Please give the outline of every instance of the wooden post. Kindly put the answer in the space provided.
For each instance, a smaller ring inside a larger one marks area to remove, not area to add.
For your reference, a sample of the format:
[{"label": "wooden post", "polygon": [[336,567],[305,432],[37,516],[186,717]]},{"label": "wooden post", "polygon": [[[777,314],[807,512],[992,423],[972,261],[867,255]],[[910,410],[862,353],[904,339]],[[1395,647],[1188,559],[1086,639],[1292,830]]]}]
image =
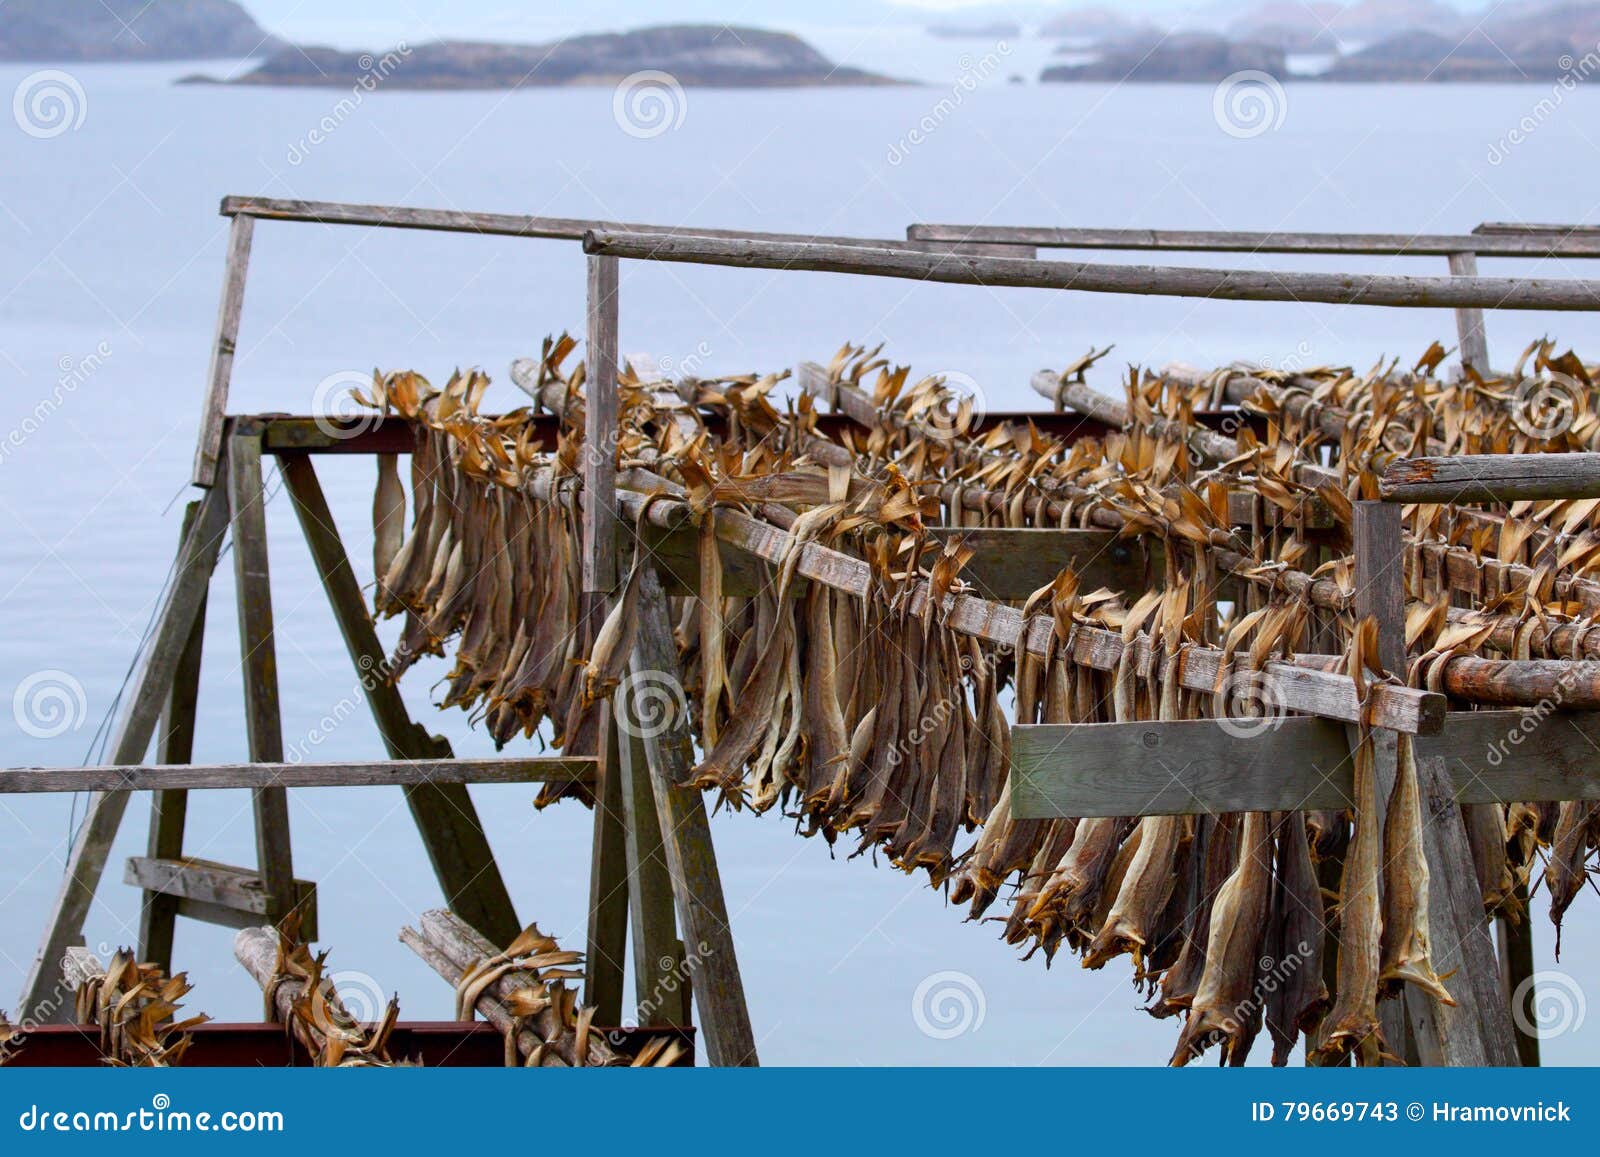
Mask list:
[{"label": "wooden post", "polygon": [[[192,630],[201,610],[229,519],[225,487],[207,492],[174,570],[173,578],[157,613],[150,640],[123,700],[123,712],[107,747],[113,763],[139,764],[146,754]],[[83,926],[127,805],[127,792],[107,792],[94,794],[70,849],[52,914],[19,999],[18,1013],[46,1023],[59,1022],[71,1015],[70,995],[60,988],[61,964],[67,948],[81,942]]]},{"label": "wooden post", "polygon": [[1533,1011],[1536,999],[1532,918],[1527,884],[1524,880],[1516,885],[1514,898],[1522,907],[1522,918],[1514,923],[1503,915],[1498,918],[1498,941],[1502,986],[1512,1017],[1517,1052],[1521,1064],[1526,1067],[1538,1067],[1541,1063],[1540,1039],[1531,1029],[1535,1022]]},{"label": "wooden post", "polygon": [[222,295],[215,330],[192,481],[195,486],[210,487],[216,479],[223,440],[224,424],[253,233],[254,217],[241,212],[231,219]]},{"label": "wooden post", "polygon": [[[449,742],[433,735],[411,719],[403,698],[393,679],[373,622],[309,456],[302,454],[281,454],[279,467],[317,570],[389,756],[397,761],[452,757]],[[406,798],[436,877],[451,909],[496,944],[509,944],[522,928],[466,785],[441,783],[405,785]]]},{"label": "wooden post", "polygon": [[[606,612],[607,602],[616,585],[616,503],[615,484],[618,417],[617,383],[619,327],[618,292],[619,272],[617,259],[589,257],[587,264],[587,334],[585,380],[585,421],[582,467],[582,631],[592,641]],[[609,704],[601,706],[595,811],[591,859],[591,889],[586,961],[585,1002],[596,1007],[599,1023],[620,1022],[628,919],[627,846],[618,744]]]},{"label": "wooden post", "polygon": [[[249,755],[252,762],[282,762],[284,757],[269,572],[259,424],[250,419],[237,420],[230,437],[227,481],[232,518],[232,537]],[[259,871],[268,897],[267,915],[272,923],[287,916],[296,903],[286,789],[279,786],[252,789]]]},{"label": "wooden post", "polygon": [[[1448,986],[1456,1006],[1443,1005],[1413,986],[1405,985],[1403,1003],[1416,1062],[1427,1065],[1510,1065],[1516,1063],[1509,1013],[1500,988],[1499,971],[1461,813],[1443,757],[1420,754],[1416,760],[1423,813],[1423,852],[1429,866],[1429,923],[1435,968],[1444,975],[1455,973]],[[1354,525],[1356,615],[1375,615],[1379,625],[1380,660],[1391,673],[1405,671],[1402,509],[1396,504],[1364,500],[1355,504]],[[1394,734],[1380,730],[1375,733],[1380,821],[1395,780]],[[1395,1000],[1379,1004],[1386,1034],[1396,1031],[1391,1026]],[[1399,1037],[1390,1037],[1390,1046],[1398,1051]]]},{"label": "wooden post", "polygon": [[[1470,366],[1481,376],[1487,377],[1490,371],[1483,312],[1480,307],[1463,307],[1456,310],[1460,362],[1463,368]],[[1477,254],[1471,251],[1451,253],[1447,258],[1451,275],[1477,278]]]},{"label": "wooden post", "polygon": [[[661,723],[639,728],[660,823],[663,848],[669,866],[686,953],[685,960],[699,1011],[701,1036],[710,1062],[717,1066],[757,1065],[757,1053],[704,803],[698,790],[680,787],[693,761],[693,743],[683,711],[670,711]],[[647,564],[640,578],[638,626],[631,668],[635,684],[648,678],[683,694],[668,605],[655,569]]]},{"label": "wooden post", "polygon": [[638,707],[630,701],[633,685],[626,683],[616,692],[612,722],[624,721],[618,728],[619,766],[626,831],[629,896],[638,1026],[684,1026],[691,1024],[690,977],[684,966],[684,947],[676,932],[672,883],[663,844],[644,743],[632,721],[640,719]]},{"label": "wooden post", "polygon": [[[203,598],[175,673],[159,731],[157,762],[164,765],[188,764],[192,761],[205,621],[205,602]],[[167,976],[172,974],[172,948],[179,903],[178,897],[146,891],[142,896],[138,960],[157,964]],[[151,811],[146,856],[155,859],[181,859],[188,793],[182,790],[162,790],[151,794]],[[187,540],[200,509],[199,501],[188,504],[179,547]]]}]

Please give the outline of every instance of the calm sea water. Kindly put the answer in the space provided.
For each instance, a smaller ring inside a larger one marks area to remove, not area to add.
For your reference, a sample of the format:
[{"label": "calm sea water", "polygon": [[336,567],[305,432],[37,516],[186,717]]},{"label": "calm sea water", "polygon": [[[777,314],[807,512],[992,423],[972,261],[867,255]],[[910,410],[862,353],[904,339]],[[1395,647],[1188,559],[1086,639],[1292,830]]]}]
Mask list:
[{"label": "calm sea water", "polygon": [[[59,736],[0,709],[0,764],[76,764],[87,759],[150,614],[176,542],[223,259],[222,194],[241,193],[891,237],[913,221],[1207,228],[1459,231],[1486,219],[1594,220],[1594,94],[1571,93],[1496,164],[1490,154],[1547,93],[1535,87],[1289,87],[1279,127],[1244,140],[1218,127],[1211,88],[962,84],[959,45],[929,88],[688,93],[679,127],[644,140],[618,128],[610,90],[371,95],[341,114],[338,93],[173,87],[196,66],[74,66],[82,124],[44,140],[0,114],[0,432],[14,432],[0,459],[0,704],[37,672],[62,672],[84,695]],[[969,926],[932,891],[868,860],[837,861],[778,817],[721,816],[714,828],[763,1059],[789,1063],[1151,1063],[1166,1060],[1175,1031],[1140,1014],[1124,961],[1097,974],[1016,961],[989,926]],[[984,384],[991,408],[1029,407],[1028,375],[1110,341],[1118,348],[1097,383],[1112,389],[1123,365],[1180,359],[1204,365],[1245,358],[1292,365],[1412,360],[1435,338],[1454,342],[1445,312],[1177,301],[933,286],[829,276],[632,265],[623,270],[623,349],[698,364],[701,373],[777,369],[865,340],[920,370],[960,370]],[[442,381],[455,366],[481,365],[498,379],[490,406],[515,405],[505,368],[553,331],[582,329],[583,258],[568,244],[265,223],[258,227],[234,384],[233,409],[307,411],[322,380],[337,372],[411,367]],[[408,1017],[447,1016],[449,990],[394,941],[397,928],[440,900],[398,790],[300,791],[292,797],[297,874],[317,881],[331,966],[399,991]],[[582,946],[590,814],[577,808],[534,814],[527,789],[474,789],[521,915]],[[356,684],[284,499],[269,510],[286,741],[298,743]],[[75,811],[71,799],[0,797],[0,994],[17,990],[57,882]],[[213,585],[197,759],[227,761],[245,754],[229,567]],[[196,981],[195,1006],[227,1020],[257,1016],[260,995],[231,959],[229,932],[183,922],[176,957]],[[207,793],[190,805],[190,854],[247,864],[253,856],[246,794]],[[141,851],[147,806],[134,801],[89,925],[90,945],[134,939],[137,895],[120,881],[122,858]],[[359,570],[370,571],[370,462],[318,463]],[[1590,352],[1598,346],[1594,317],[1492,314],[1487,330],[1497,360],[1547,332]],[[928,1035],[912,1011],[920,986],[937,973],[961,974],[977,1011],[956,1036]],[[1558,965],[1540,913],[1540,966],[1592,985],[1594,899],[1578,901]],[[491,750],[460,714],[428,707],[437,662],[412,672],[405,690],[415,713],[470,755]],[[374,728],[358,714],[324,737],[323,758],[364,758],[381,751]],[[1270,260],[1279,266],[1437,273],[1442,261]],[[1592,1059],[1593,1031],[1587,1028],[1546,1043],[1552,1061]],[[37,70],[0,67],[0,98]],[[1582,276],[1582,262],[1556,262],[1549,273]]]}]

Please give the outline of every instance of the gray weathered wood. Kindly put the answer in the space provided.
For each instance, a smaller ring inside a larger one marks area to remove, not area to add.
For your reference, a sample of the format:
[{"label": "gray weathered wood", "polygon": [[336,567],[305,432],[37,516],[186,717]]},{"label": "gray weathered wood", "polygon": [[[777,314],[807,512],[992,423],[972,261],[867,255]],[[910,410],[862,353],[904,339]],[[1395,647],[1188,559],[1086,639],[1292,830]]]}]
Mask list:
[{"label": "gray weathered wood", "polygon": [[[197,858],[172,860],[130,857],[126,863],[124,882],[143,889],[175,897],[181,915],[234,928],[250,927],[282,918],[274,913],[277,905],[261,875],[253,870]],[[292,907],[300,916],[300,935],[309,941],[317,937],[316,885],[306,880],[292,880]]]},{"label": "gray weathered wood", "polygon": [[[1481,376],[1487,377],[1490,371],[1483,312],[1480,308],[1470,307],[1456,310],[1460,362],[1464,368],[1469,366]],[[1450,271],[1453,276],[1474,277],[1478,276],[1477,255],[1469,250],[1449,254],[1448,261]]]},{"label": "gray weathered wood", "polygon": [[1400,459],[1391,464],[1380,478],[1380,495],[1385,501],[1401,503],[1507,503],[1521,500],[1600,497],[1600,453],[1579,452],[1554,454],[1491,454]]},{"label": "gray weathered wood", "polygon": [[[1600,256],[1600,239],[1593,233],[1567,227],[1548,227],[1480,225],[1473,235],[1171,230],[1031,227],[936,224],[913,224],[906,229],[908,238],[932,241],[1033,245],[1042,248],[1216,252],[1446,256],[1463,251],[1485,256]],[[1542,236],[1533,230],[1562,233],[1562,237]],[[1497,235],[1513,229],[1524,235]]]},{"label": "gray weathered wood", "polygon": [[[247,420],[237,421],[229,440],[227,483],[231,513],[232,545],[240,637],[240,659],[244,687],[246,732],[251,762],[284,762],[284,754],[266,532],[265,501],[259,427]],[[260,872],[270,899],[269,915],[274,923],[288,915],[295,901],[287,794],[279,785],[251,789]]]},{"label": "gray weathered wood", "polygon": [[622,258],[749,268],[833,272],[946,283],[1235,300],[1316,302],[1424,308],[1476,306],[1488,309],[1537,309],[1584,311],[1600,308],[1600,281],[1570,279],[1421,277],[1361,274],[1230,270],[1167,266],[1115,265],[930,254],[778,241],[757,241],[596,231],[585,236],[585,252]]},{"label": "gray weathered wood", "polygon": [[1532,1010],[1537,1007],[1532,917],[1527,882],[1518,881],[1513,897],[1522,907],[1521,918],[1515,921],[1503,914],[1497,917],[1498,933],[1497,941],[1503,993],[1512,1013],[1516,1047],[1520,1063],[1525,1067],[1539,1067],[1541,1060],[1540,1038],[1534,1030],[1537,1022]]},{"label": "gray weathered wood", "polygon": [[[189,764],[192,760],[205,622],[205,603],[201,605],[177,667],[157,739],[157,761],[163,764]],[[172,953],[178,907],[175,898],[148,892],[141,897],[138,959],[155,964],[168,974],[172,974]],[[146,856],[158,859],[174,859],[181,856],[187,811],[187,792],[180,790],[160,790],[151,794]],[[199,512],[200,502],[191,502],[186,510],[179,550],[186,541]]]},{"label": "gray weathered wood", "polygon": [[629,865],[624,796],[617,730],[608,702],[601,705],[600,734],[601,757],[597,762],[594,812],[591,841],[590,882],[585,967],[584,1003],[596,1007],[596,1020],[608,1024],[620,1023],[624,989],[629,918]]},{"label": "gray weathered wood", "polygon": [[[685,965],[691,978],[705,1050],[711,1064],[719,1066],[756,1065],[757,1053],[703,798],[699,791],[681,787],[693,762],[693,743],[684,713],[680,708],[639,728],[661,824],[662,845],[668,862],[685,949]],[[683,694],[668,605],[653,567],[645,567],[640,579],[639,620],[631,669],[636,686],[646,680]]]},{"label": "gray weathered wood", "polygon": [[594,219],[579,219],[362,204],[323,202],[273,198],[225,196],[220,207],[223,215],[245,214],[265,219],[580,241],[589,230],[602,228],[660,235],[699,235],[728,238],[810,241],[851,246],[896,249],[917,252],[970,252],[1002,257],[1033,254],[1030,246],[1010,243],[1002,244],[862,238],[613,222]]},{"label": "gray weathered wood", "polygon": [[[1013,815],[1017,818],[1041,818],[1343,809],[1351,806],[1352,775],[1344,729],[1332,721],[1301,717],[1237,721],[1238,738],[1213,720],[1061,725],[1020,725],[1013,727]],[[1417,754],[1444,760],[1458,803],[1600,799],[1600,717],[1593,712],[1494,711],[1450,712],[1440,734],[1415,739]]]},{"label": "gray weathered wood", "polygon": [[592,783],[595,762],[592,757],[541,756],[512,758],[476,758],[402,759],[381,761],[158,765],[106,765],[64,768],[30,767],[0,769],[0,795],[33,793],[173,791],[283,787],[403,786],[421,784],[518,784],[557,781]]},{"label": "gray weathered wood", "polygon": [[192,476],[193,485],[209,488],[216,480],[223,438],[224,424],[243,301],[255,219],[246,212],[233,216],[230,227],[222,293],[214,335],[200,424],[199,438]]},{"label": "gray weathered wood", "polygon": [[585,380],[585,435],[582,449],[583,505],[583,591],[609,593],[616,585],[616,526],[615,481],[619,414],[617,393],[618,351],[618,262],[614,258],[590,257],[587,268],[587,334]]},{"label": "gray weathered wood", "polygon": [[[229,521],[226,487],[215,487],[204,496],[192,530],[179,555],[172,580],[156,613],[152,634],[122,701],[122,711],[106,749],[114,763],[136,763],[144,759],[201,607]],[[60,965],[66,949],[81,940],[83,927],[128,801],[125,791],[94,794],[69,851],[57,897],[17,1005],[19,1014],[59,1022],[70,1014],[70,1002],[60,1000]]]},{"label": "gray weathered wood", "polygon": [[[642,1026],[686,1026],[691,1023],[689,976],[684,964],[684,945],[677,935],[672,882],[662,841],[662,833],[643,740],[634,730],[618,730],[619,776],[626,825],[630,926],[634,947],[633,954],[637,1023]],[[637,707],[619,704],[613,708],[613,722],[620,711],[625,719],[639,719]],[[620,699],[632,690],[626,685],[615,693]]]},{"label": "gray weathered wood", "polygon": [[[453,756],[449,744],[413,721],[397,686],[310,458],[303,454],[285,454],[279,460],[284,481],[367,702],[391,760],[413,761]],[[439,884],[452,910],[492,939],[507,943],[521,930],[511,899],[465,783],[431,777],[405,784],[406,801]]]}]

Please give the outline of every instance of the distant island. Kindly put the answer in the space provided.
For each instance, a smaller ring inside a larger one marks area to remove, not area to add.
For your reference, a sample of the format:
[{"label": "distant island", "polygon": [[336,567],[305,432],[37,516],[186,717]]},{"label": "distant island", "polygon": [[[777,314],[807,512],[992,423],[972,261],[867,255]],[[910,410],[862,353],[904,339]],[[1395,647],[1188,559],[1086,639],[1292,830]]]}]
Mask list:
[{"label": "distant island", "polygon": [[385,64],[381,80],[386,89],[492,89],[615,83],[644,70],[666,73],[680,85],[735,87],[825,86],[896,84],[901,82],[859,69],[838,66],[796,35],[768,30],[710,25],[674,25],[625,32],[584,35],[544,44],[441,41],[390,50],[387,54],[362,53],[315,47],[292,48],[273,53],[254,70],[226,80],[200,76],[184,78],[186,82],[243,85],[350,87],[374,72],[375,56]]},{"label": "distant island", "polygon": [[1094,43],[1087,61],[1080,45],[1065,43],[1060,48],[1081,58],[1078,63],[1049,66],[1041,74],[1042,81],[1215,83],[1238,71],[1257,70],[1278,78],[1348,83],[1553,83],[1575,70],[1580,80],[1600,65],[1600,3],[1521,4],[1470,18],[1442,0],[1361,0],[1352,4],[1269,0],[1232,18],[1223,32],[1126,31],[1103,10],[1084,10],[1085,22],[1055,24],[1057,29],[1104,26],[1115,31]]},{"label": "distant island", "polygon": [[1039,78],[1044,82],[1111,81],[1182,83],[1216,83],[1240,71],[1255,70],[1279,77],[1286,74],[1284,51],[1264,44],[1234,42],[1212,33],[1173,33],[1149,41],[1142,37],[1117,42],[1106,47],[1099,59],[1084,63],[1046,67]]},{"label": "distant island", "polygon": [[1021,37],[1022,29],[1019,24],[1009,21],[994,21],[978,23],[944,23],[931,25],[926,29],[931,36],[944,39],[988,39],[1013,40]]},{"label": "distant island", "polygon": [[57,62],[239,58],[275,53],[285,47],[284,42],[264,31],[242,6],[232,0],[5,0],[0,5],[0,61],[38,61]]}]

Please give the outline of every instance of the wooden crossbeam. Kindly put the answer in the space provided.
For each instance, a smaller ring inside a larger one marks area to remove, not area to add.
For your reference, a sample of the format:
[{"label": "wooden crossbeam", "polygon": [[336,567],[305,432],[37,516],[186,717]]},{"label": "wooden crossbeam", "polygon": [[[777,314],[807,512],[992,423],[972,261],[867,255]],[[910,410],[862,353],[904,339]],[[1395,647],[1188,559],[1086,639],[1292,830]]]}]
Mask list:
[{"label": "wooden crossbeam", "polygon": [[1380,480],[1379,489],[1382,500],[1400,503],[1508,503],[1522,500],[1600,498],[1600,453],[1576,452],[1555,454],[1491,454],[1401,459],[1388,466]]},{"label": "wooden crossbeam", "polygon": [[[1293,717],[1231,720],[1225,726],[1216,719],[1090,724],[1017,725],[1012,728],[1012,808],[1015,819],[1337,809],[1351,807],[1352,774],[1347,737],[1342,726],[1327,720]],[[1449,712],[1440,734],[1415,739],[1418,758],[1440,757],[1448,769],[1454,799],[1460,803],[1600,799],[1600,713],[1526,710]]]},{"label": "wooden crossbeam", "polygon": [[597,231],[585,236],[585,252],[622,258],[744,268],[829,272],[956,284],[1234,300],[1325,303],[1414,308],[1467,307],[1498,309],[1589,311],[1600,307],[1600,280],[1489,277],[1465,278],[1214,269],[1179,266],[1116,265],[920,253],[785,241],[726,239],[698,236],[666,236],[616,231]]},{"label": "wooden crossbeam", "polygon": [[288,788],[419,785],[424,784],[500,784],[560,781],[587,783],[594,779],[593,757],[546,756],[511,758],[385,760],[381,761],[152,765],[105,765],[67,768],[23,767],[0,769],[0,794],[95,792],[120,793],[154,791],[260,788],[273,786]]},{"label": "wooden crossbeam", "polygon": [[[169,859],[130,857],[126,864],[124,882],[175,901],[179,915],[235,929],[252,927],[281,918],[273,914],[277,903],[267,890],[264,879],[257,871],[197,858]],[[309,941],[318,937],[316,887],[309,881],[292,879],[291,905],[299,918],[299,934]]]}]

